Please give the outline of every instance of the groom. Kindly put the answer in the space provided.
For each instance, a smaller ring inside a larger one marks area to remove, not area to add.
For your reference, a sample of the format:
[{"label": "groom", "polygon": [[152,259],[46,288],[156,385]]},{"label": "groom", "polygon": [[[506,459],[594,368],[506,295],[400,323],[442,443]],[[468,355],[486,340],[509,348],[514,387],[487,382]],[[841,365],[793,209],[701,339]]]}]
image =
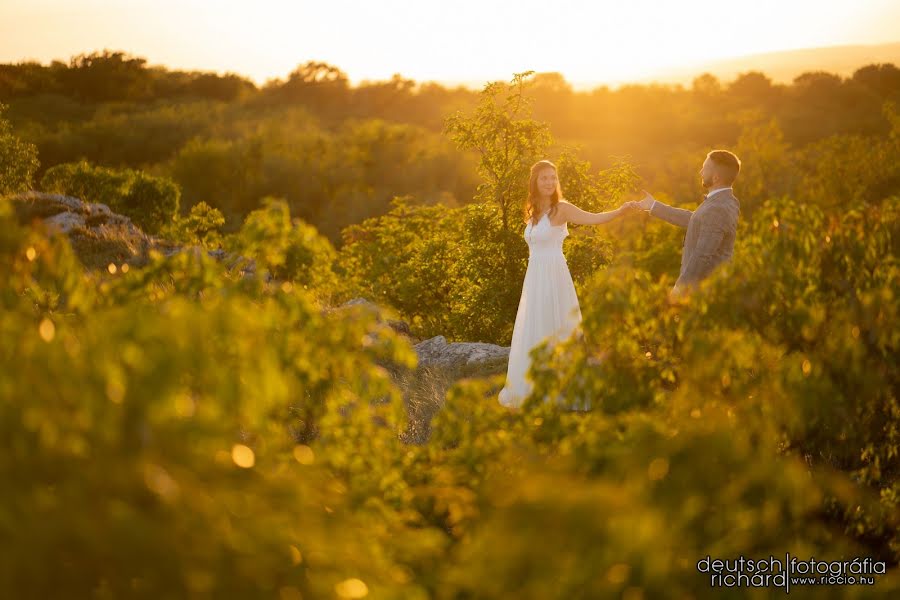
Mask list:
[{"label": "groom", "polygon": [[695,211],[672,207],[660,202],[647,192],[638,205],[641,209],[648,210],[651,215],[687,230],[685,234],[680,274],[672,291],[673,295],[679,295],[705,278],[720,264],[732,258],[740,209],[739,202],[733,194],[732,186],[740,170],[740,161],[736,155],[726,150],[714,150],[709,152],[699,172],[703,186],[708,192]]}]

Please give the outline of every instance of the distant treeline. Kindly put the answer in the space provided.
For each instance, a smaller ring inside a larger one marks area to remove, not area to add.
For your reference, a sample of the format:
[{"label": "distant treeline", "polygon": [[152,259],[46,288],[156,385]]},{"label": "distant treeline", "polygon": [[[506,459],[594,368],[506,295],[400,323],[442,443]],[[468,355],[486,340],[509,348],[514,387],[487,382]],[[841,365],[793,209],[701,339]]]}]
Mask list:
[{"label": "distant treeline", "polygon": [[449,105],[473,103],[479,91],[460,86],[452,89],[433,82],[420,84],[396,74],[390,81],[367,82],[352,88],[346,75],[336,67],[322,62],[310,61],[297,67],[285,80],[275,79],[260,88],[249,79],[232,73],[222,75],[206,72],[188,72],[148,66],[146,59],[130,56],[123,52],[104,51],[74,56],[68,63],[53,61],[47,66],[34,62],[0,65],[0,100],[4,102],[46,94],[59,95],[87,104],[110,102],[141,103],[184,100],[245,101],[254,104],[270,105],[303,103],[320,116],[340,119],[350,116],[376,116],[440,128],[444,108]]},{"label": "distant treeline", "polygon": [[[900,70],[894,64],[874,64],[862,67],[847,78],[821,71],[804,73],[788,85],[775,83],[763,73],[752,70],[724,83],[709,73],[699,74],[688,89],[681,85],[626,85],[613,90],[604,85],[584,92],[575,91],[560,73],[538,73],[533,80],[536,118],[551,122],[557,135],[568,138],[615,140],[617,147],[629,146],[628,138],[663,140],[705,139],[711,132],[736,133],[735,124],[728,125],[727,115],[744,109],[759,110],[778,118],[789,142],[803,143],[836,133],[877,134],[890,129],[879,110],[885,100],[900,100]],[[110,102],[142,103],[169,100],[200,99],[268,105],[301,104],[322,118],[377,117],[440,129],[443,118],[451,110],[474,104],[479,91],[460,86],[451,88],[434,82],[419,83],[396,74],[388,81],[365,82],[351,87],[347,75],[336,66],[313,60],[300,65],[284,79],[273,79],[260,88],[245,77],[231,73],[188,72],[148,66],[146,59],[107,50],[73,57],[68,62],[0,64],[0,101],[6,102],[46,94],[60,95],[87,104]]]}]

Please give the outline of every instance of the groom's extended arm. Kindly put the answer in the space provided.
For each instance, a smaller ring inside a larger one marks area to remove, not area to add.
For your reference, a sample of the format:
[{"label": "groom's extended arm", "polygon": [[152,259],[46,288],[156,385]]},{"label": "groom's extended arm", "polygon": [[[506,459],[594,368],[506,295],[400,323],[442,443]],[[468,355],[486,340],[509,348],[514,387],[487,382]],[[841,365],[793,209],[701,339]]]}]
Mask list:
[{"label": "groom's extended arm", "polygon": [[691,210],[677,208],[667,205],[654,199],[649,209],[650,214],[672,224],[683,228],[687,228],[693,213]]}]

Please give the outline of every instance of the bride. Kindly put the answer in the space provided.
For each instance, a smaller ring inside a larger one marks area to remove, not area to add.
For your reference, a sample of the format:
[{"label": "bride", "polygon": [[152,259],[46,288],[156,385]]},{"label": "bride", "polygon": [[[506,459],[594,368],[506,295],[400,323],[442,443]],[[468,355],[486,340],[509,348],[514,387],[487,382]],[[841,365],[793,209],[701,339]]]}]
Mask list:
[{"label": "bride", "polygon": [[547,337],[560,342],[568,337],[581,322],[581,314],[575,288],[562,249],[563,241],[568,235],[567,223],[586,225],[598,225],[608,223],[623,215],[640,209],[636,202],[627,202],[615,210],[598,213],[587,212],[563,199],[556,166],[548,160],[540,160],[531,167],[527,201],[525,205],[525,227],[524,236],[529,248],[529,258],[512,337],[506,384],[499,394],[499,404],[512,408],[519,408],[532,389],[532,382],[527,376],[530,364],[530,350]]}]

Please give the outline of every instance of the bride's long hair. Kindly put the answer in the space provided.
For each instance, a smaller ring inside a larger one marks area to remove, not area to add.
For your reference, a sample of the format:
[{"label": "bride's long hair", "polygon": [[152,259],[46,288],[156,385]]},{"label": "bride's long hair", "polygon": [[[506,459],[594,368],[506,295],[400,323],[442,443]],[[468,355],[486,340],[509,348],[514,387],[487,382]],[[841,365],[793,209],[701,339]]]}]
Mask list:
[{"label": "bride's long hair", "polygon": [[562,192],[558,174],[558,170],[555,164],[548,160],[541,160],[532,165],[530,172],[528,195],[524,210],[524,220],[526,224],[533,219],[539,213],[540,207],[539,203],[540,193],[538,189],[538,177],[541,171],[547,168],[551,168],[557,173],[557,184],[556,189],[551,195],[551,199],[549,215],[553,215],[562,196]]}]

